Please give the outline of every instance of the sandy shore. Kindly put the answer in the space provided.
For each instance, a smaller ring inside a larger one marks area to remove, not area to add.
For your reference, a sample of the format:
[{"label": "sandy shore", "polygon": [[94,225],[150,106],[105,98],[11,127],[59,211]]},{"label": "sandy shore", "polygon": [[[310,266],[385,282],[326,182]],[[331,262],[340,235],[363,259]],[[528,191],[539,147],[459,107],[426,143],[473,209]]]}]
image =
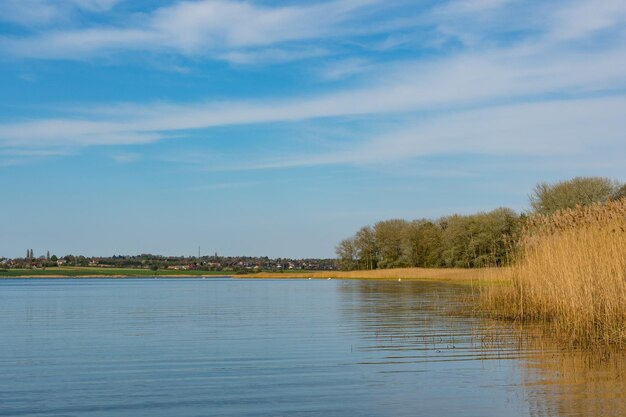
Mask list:
[{"label": "sandy shore", "polygon": [[278,272],[274,273],[266,272],[254,274],[242,275],[234,275],[235,278],[252,279],[309,279],[326,279],[330,278],[335,279],[363,279],[386,280],[426,280],[470,282],[473,281],[504,281],[508,280],[509,270],[506,268],[489,268],[471,269],[449,268],[398,268],[392,269],[361,271],[329,271],[307,272]]}]

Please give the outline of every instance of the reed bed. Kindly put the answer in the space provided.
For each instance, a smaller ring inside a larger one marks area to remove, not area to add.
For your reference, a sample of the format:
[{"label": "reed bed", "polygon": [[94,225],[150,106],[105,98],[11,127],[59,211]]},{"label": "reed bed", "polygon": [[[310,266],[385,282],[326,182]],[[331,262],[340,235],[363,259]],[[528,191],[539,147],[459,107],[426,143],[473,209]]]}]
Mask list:
[{"label": "reed bed", "polygon": [[619,344],[626,342],[626,199],[565,210],[549,216],[531,217],[524,228],[513,265],[509,270],[512,285],[504,286],[487,285],[483,287],[481,298],[482,308],[495,317],[526,321],[549,322],[551,331],[576,345]]}]

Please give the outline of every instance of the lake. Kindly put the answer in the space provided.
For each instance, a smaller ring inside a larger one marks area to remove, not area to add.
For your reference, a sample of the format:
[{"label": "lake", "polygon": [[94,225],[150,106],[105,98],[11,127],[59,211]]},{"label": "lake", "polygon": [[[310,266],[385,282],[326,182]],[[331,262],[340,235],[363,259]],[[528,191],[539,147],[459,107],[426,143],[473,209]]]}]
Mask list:
[{"label": "lake", "polygon": [[626,355],[622,352],[593,353],[566,349],[545,337],[534,337],[534,330],[467,315],[461,307],[472,289],[467,286],[420,282],[332,280],[241,280],[226,278],[200,279],[0,279],[0,416],[454,416],[626,416]]}]

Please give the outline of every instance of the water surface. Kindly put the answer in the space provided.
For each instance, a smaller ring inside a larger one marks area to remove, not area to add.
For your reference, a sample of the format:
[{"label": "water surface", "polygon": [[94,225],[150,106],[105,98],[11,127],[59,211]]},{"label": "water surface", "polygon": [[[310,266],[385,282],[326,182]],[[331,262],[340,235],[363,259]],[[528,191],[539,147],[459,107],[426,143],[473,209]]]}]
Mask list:
[{"label": "water surface", "polygon": [[110,279],[0,280],[0,416],[442,416],[595,416],[626,415],[625,357],[620,353],[601,355],[565,350],[548,340],[520,337],[520,330],[510,325],[457,314],[461,298],[471,290],[466,286],[413,282],[310,280],[160,279]]}]

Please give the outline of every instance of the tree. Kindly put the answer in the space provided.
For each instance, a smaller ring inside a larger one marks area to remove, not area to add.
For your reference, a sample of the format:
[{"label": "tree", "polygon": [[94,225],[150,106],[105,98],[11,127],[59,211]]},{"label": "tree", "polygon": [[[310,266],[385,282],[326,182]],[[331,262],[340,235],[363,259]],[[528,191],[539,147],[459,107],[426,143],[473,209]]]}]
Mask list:
[{"label": "tree", "polygon": [[355,245],[356,253],[359,262],[359,266],[369,270],[377,268],[377,262],[378,250],[374,231],[369,225],[360,229],[356,234],[353,240],[353,244]]},{"label": "tree", "polygon": [[419,221],[414,221],[409,223],[402,229],[401,242],[401,247],[400,264],[412,267],[420,266],[421,250],[422,243],[419,234]]},{"label": "tree", "polygon": [[451,267],[470,267],[471,263],[467,253],[472,238],[471,221],[470,217],[456,214],[451,216],[440,219],[439,223],[442,230],[442,262],[444,266]]},{"label": "tree", "polygon": [[442,234],[442,261],[445,266],[452,267],[477,267],[502,265],[506,263],[516,235],[520,217],[512,210],[507,208],[500,208],[490,212],[471,215],[454,215],[441,220]]},{"label": "tree", "polygon": [[378,249],[379,258],[378,265],[382,268],[388,268],[408,266],[402,256],[403,237],[407,228],[409,223],[405,220],[397,219],[392,219],[378,222],[373,226],[374,234]]},{"label": "tree", "polygon": [[578,205],[586,205],[597,202],[604,202],[613,198],[620,190],[620,184],[616,181],[601,177],[577,177],[570,180],[562,181],[551,184],[545,183],[538,184],[529,198],[533,212],[537,214],[550,214],[562,209],[573,208]]},{"label": "tree", "polygon": [[433,267],[440,266],[441,260],[441,229],[434,223],[428,220],[423,219],[421,220],[415,220],[408,224],[404,231],[402,242],[402,253],[403,263],[415,267]]},{"label": "tree", "polygon": [[342,240],[336,247],[335,250],[338,258],[338,262],[340,269],[345,270],[352,270],[356,268],[357,264],[356,259],[357,259],[356,248],[353,239],[350,238]]}]

